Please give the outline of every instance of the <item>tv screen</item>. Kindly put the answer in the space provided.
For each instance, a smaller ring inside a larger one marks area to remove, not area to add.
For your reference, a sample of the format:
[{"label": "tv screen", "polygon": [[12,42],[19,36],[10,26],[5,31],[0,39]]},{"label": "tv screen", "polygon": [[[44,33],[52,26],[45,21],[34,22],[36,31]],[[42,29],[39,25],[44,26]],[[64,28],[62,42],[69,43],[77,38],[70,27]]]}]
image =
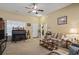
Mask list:
[{"label": "tv screen", "polygon": [[0,30],[0,40],[3,39],[4,39],[4,30]]},{"label": "tv screen", "polygon": [[3,39],[4,39],[4,33],[5,35],[4,29],[5,25],[4,27],[4,22],[3,18],[0,18],[0,40]]}]

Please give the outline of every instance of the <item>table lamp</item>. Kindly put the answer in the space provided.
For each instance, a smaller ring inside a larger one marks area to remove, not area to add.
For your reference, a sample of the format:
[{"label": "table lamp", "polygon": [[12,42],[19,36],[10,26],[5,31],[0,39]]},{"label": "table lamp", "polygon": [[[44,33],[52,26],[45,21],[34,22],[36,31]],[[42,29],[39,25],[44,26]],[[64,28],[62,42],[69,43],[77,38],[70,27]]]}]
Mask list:
[{"label": "table lamp", "polygon": [[76,28],[71,28],[69,32],[70,32],[70,34],[72,41],[76,41],[78,36],[78,33]]}]

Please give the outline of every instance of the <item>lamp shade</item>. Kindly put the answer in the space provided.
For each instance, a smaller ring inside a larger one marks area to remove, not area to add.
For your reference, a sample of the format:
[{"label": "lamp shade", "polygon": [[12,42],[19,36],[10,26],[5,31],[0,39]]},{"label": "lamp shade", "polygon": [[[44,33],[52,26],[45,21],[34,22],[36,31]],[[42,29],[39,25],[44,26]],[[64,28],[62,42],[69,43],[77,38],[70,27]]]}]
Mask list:
[{"label": "lamp shade", "polygon": [[75,28],[71,28],[69,32],[74,34],[77,33],[77,29]]}]

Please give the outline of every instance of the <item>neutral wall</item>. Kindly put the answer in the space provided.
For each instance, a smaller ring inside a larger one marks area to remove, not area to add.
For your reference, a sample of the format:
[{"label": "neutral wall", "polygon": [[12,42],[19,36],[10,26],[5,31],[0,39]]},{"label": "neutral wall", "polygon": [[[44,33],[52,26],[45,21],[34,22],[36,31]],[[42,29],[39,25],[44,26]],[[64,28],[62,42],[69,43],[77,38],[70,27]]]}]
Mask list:
[{"label": "neutral wall", "polygon": [[[25,15],[21,15],[9,12],[0,10],[0,17],[1,17],[6,21],[7,20],[20,21],[27,23],[31,23],[32,24],[39,24],[39,19],[40,21],[39,17],[34,16],[30,16],[26,15],[25,17]],[[27,28],[27,24],[26,25],[26,30],[30,30],[30,34],[32,34],[32,26],[28,27]]]},{"label": "neutral wall", "polygon": [[18,20],[21,21],[25,21],[26,23],[30,22],[31,23],[38,23],[39,18],[34,16],[22,15],[17,14],[4,11],[0,10],[0,17],[1,17],[5,20],[16,20],[14,21]]},{"label": "neutral wall", "polygon": [[[71,4],[71,5],[64,8],[56,11],[54,12],[52,12],[49,14],[48,15],[46,18],[48,26],[51,30],[53,32],[58,32],[65,33],[69,33],[70,29],[74,28],[77,29],[77,30],[79,34],[79,4]],[[67,24],[63,25],[57,25],[57,18],[62,16],[67,16]]]}]

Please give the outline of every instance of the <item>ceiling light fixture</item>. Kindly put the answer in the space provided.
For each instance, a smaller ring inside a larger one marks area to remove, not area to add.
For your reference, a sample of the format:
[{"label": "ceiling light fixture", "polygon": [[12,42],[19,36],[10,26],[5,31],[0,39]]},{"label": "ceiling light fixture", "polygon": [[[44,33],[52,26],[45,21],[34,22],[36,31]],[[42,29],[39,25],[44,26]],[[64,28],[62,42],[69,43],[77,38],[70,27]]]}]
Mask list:
[{"label": "ceiling light fixture", "polygon": [[36,10],[31,11],[34,13],[36,13]]}]

